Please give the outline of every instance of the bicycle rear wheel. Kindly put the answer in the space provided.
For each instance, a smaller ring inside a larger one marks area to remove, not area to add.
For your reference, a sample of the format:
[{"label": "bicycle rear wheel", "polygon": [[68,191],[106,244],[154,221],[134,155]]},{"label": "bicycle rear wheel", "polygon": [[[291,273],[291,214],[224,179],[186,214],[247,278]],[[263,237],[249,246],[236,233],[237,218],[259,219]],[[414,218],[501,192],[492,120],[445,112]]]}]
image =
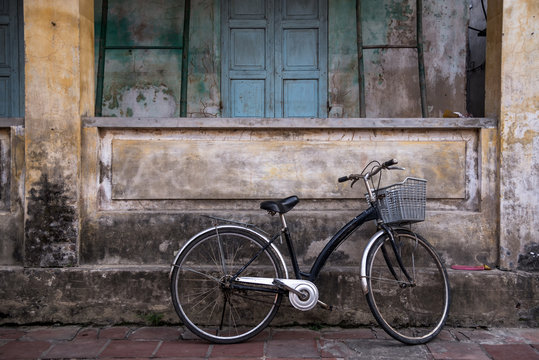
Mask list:
[{"label": "bicycle rear wheel", "polygon": [[376,242],[368,254],[367,263],[367,280],[368,288],[367,301],[372,312],[380,326],[392,337],[406,344],[423,344],[434,338],[441,330],[444,325],[448,315],[450,300],[450,288],[447,273],[441,260],[432,246],[422,237],[412,232],[402,229],[394,230],[394,235],[397,251],[405,268],[412,280],[410,284],[399,265],[388,234]]},{"label": "bicycle rear wheel", "polygon": [[230,278],[253,258],[254,259],[240,275],[243,276],[281,278],[285,277],[281,262],[271,246],[262,251],[267,241],[253,232],[243,228],[224,226],[206,232],[189,242],[181,251],[175,262],[171,277],[171,288],[172,300],[176,311],[183,323],[194,333],[200,337],[215,343],[234,343],[244,341],[256,335],[268,325],[276,314],[283,295],[275,291],[270,293],[267,289],[253,290],[237,290]]}]

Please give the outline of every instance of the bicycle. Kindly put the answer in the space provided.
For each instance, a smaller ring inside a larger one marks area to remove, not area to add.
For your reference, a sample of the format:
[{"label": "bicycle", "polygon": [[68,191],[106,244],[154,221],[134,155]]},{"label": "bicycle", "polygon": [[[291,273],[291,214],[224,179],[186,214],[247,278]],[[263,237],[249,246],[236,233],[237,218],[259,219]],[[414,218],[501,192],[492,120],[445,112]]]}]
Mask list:
[{"label": "bicycle", "polygon": [[[219,225],[206,229],[190,239],[177,254],[172,265],[170,274],[172,302],[179,317],[186,327],[199,337],[215,343],[236,343],[250,339],[264,329],[276,315],[284,295],[288,295],[289,301],[294,308],[304,311],[313,309],[317,304],[330,311],[332,307],[319,300],[318,288],[314,283],[332,252],[364,223],[373,220],[377,225],[377,231],[369,240],[363,251],[360,272],[362,289],[374,318],[389,335],[405,344],[423,344],[433,339],[442,329],[448,316],[450,300],[450,286],[444,264],[434,248],[421,235],[401,226],[425,220],[426,180],[408,177],[402,182],[380,189],[380,172],[377,187],[373,178],[382,170],[405,170],[396,166],[397,161],[393,159],[381,164],[377,161],[371,161],[360,174],[353,174],[339,178],[339,182],[352,181],[351,186],[360,180],[364,181],[369,207],[341,228],[327,243],[316,259],[309,272],[301,272],[285,216],[300,200],[295,196],[276,201],[262,201],[260,208],[280,217],[281,231],[269,237],[261,230],[242,223]],[[294,277],[290,278],[284,259],[274,242],[282,236],[286,241]]]}]

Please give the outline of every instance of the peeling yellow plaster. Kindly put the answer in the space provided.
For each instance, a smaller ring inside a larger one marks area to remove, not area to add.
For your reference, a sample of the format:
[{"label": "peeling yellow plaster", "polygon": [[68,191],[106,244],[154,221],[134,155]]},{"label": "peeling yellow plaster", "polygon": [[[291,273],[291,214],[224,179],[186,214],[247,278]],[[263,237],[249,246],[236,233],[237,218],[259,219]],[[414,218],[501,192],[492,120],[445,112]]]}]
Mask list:
[{"label": "peeling yellow plaster", "polygon": [[529,1],[521,0],[517,1],[504,1],[504,11],[502,49],[502,89],[501,114],[508,112],[518,115],[517,109],[526,112],[538,113],[539,109],[538,95],[539,89],[539,45],[539,2],[534,0]]},{"label": "peeling yellow plaster", "polygon": [[79,72],[79,14],[78,1],[69,1],[61,0],[49,1],[29,0],[24,2],[25,36],[25,79],[26,105],[25,114],[27,118],[44,118],[61,123],[63,118],[78,112],[78,107],[80,95]]},{"label": "peeling yellow plaster", "polygon": [[[500,153],[499,159],[500,233],[500,267],[512,269],[521,268],[520,260],[524,250],[537,240],[536,229],[539,225],[539,219],[536,215],[539,210],[537,195],[538,162],[537,153],[539,126],[539,47],[539,2],[532,0],[503,1],[503,13],[501,45],[501,65],[500,69],[501,93],[499,100],[499,131]],[[491,28],[488,24],[490,37]]]},{"label": "peeling yellow plaster", "polygon": [[[80,184],[81,134],[81,115],[92,115],[94,104],[94,73],[93,0],[25,0],[23,4],[24,8],[25,78],[25,141],[26,171],[25,186],[26,198],[30,199],[33,192],[43,178],[61,187],[66,195],[68,205],[78,209]],[[26,207],[32,207],[27,200]]]},{"label": "peeling yellow plaster", "polygon": [[81,93],[79,113],[83,116],[93,116],[95,107],[95,67],[94,53],[95,49],[94,44],[94,0],[82,0],[80,3],[80,63],[80,85]]}]

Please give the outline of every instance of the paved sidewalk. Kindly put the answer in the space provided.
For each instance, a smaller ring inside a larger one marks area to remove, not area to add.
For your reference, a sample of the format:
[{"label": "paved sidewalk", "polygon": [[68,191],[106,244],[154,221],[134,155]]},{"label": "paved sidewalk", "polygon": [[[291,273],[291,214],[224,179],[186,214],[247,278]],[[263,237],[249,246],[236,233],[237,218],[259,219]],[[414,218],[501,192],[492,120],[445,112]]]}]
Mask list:
[{"label": "paved sidewalk", "polygon": [[490,329],[445,328],[439,336],[427,345],[406,346],[388,337],[380,328],[356,328],[352,329],[326,328],[317,331],[304,328],[269,328],[250,342],[231,345],[214,345],[197,339],[188,331],[180,327],[132,327],[128,326],[95,328],[65,326],[61,327],[0,327],[0,359],[116,359],[120,358],[137,359],[323,359],[454,359],[493,360],[514,359],[539,360],[539,329],[496,328]]}]

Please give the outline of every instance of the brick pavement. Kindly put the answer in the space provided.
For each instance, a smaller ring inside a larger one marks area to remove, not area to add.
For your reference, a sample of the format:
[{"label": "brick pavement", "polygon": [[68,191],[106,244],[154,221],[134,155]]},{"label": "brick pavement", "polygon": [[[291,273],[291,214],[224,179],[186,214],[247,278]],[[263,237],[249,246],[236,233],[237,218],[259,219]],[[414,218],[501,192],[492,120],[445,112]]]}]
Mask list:
[{"label": "brick pavement", "polygon": [[230,345],[216,345],[194,338],[192,334],[180,327],[133,327],[127,326],[98,328],[73,326],[58,327],[0,327],[0,359],[167,359],[304,359],[446,359],[501,360],[516,359],[539,360],[539,329],[521,328],[470,329],[445,328],[439,336],[427,345],[406,346],[390,338],[379,328],[356,328],[352,329],[326,328],[317,331],[304,328],[268,328],[254,339],[246,343]]}]

